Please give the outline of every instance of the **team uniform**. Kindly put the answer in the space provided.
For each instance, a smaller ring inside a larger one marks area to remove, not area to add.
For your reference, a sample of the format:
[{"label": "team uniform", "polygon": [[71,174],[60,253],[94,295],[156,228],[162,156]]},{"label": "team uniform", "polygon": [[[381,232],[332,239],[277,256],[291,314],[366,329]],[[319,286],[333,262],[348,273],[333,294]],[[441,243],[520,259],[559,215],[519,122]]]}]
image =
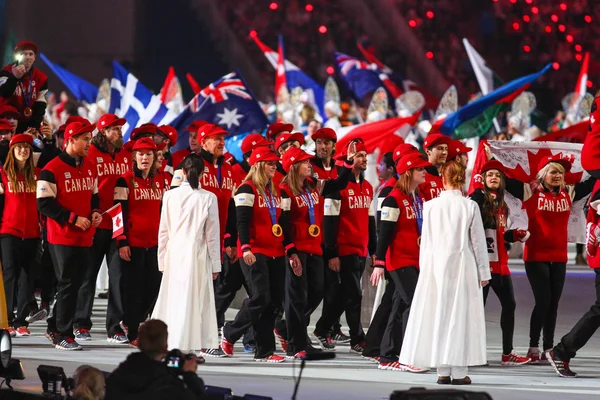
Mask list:
[{"label": "team uniform", "polygon": [[[109,275],[109,296],[106,323],[107,334],[110,339],[121,332],[119,325],[123,315],[121,293],[118,291],[121,273],[118,266],[114,263],[115,257],[118,257],[118,250],[112,238],[113,229],[111,218],[105,217],[96,229],[92,249],[92,263],[86,274],[84,281],[80,289],[74,325],[79,332],[79,336],[89,335],[92,324],[91,318],[98,273],[105,257],[107,262]],[[111,154],[105,148],[97,146],[92,143],[86,159],[95,164],[98,181],[98,193],[101,211],[105,211],[114,205],[114,191],[117,179],[130,169],[131,161],[131,155],[127,152],[118,150]]]},{"label": "team uniform", "polygon": [[114,191],[114,202],[122,204],[124,233],[116,238],[117,246],[121,248],[129,245],[131,253],[131,261],[120,259],[114,261],[121,263],[120,269],[122,276],[120,289],[123,297],[123,327],[130,342],[137,338],[138,327],[151,313],[159,291],[162,275],[158,268],[157,254],[158,242],[158,234],[162,199],[165,189],[165,183],[161,173],[157,171],[145,178],[139,170],[126,172],[118,179]]},{"label": "team uniform", "polygon": [[65,151],[47,164],[40,174],[37,186],[37,202],[39,211],[47,217],[47,237],[58,283],[56,301],[52,314],[48,320],[48,334],[59,349],[76,349],[80,348],[74,340],[73,324],[79,291],[87,270],[91,265],[91,249],[95,228],[91,226],[86,232],[75,225],[78,216],[89,218],[99,207],[97,172],[95,164],[84,158],[79,164]]},{"label": "team uniform", "polygon": [[48,90],[47,76],[38,69],[32,66],[30,70],[19,80],[12,73],[12,68],[14,64],[9,64],[0,71],[0,106],[5,105],[9,105],[14,107],[20,112],[21,116],[18,123],[17,133],[23,132],[32,127],[38,129],[42,123],[47,104],[46,97]]},{"label": "team uniform", "polygon": [[[553,348],[554,335],[558,306],[566,275],[568,232],[568,222],[573,201],[579,200],[590,194],[596,179],[591,178],[583,182],[553,191],[545,189],[533,191],[530,186],[508,178],[506,190],[518,199],[522,200],[528,217],[530,237],[525,244],[524,257],[526,273],[534,294],[535,304],[532,313],[530,331],[530,348],[537,349],[542,329],[544,333],[543,344],[543,350]],[[539,352],[530,349],[528,355],[534,363],[539,361]],[[550,161],[559,161],[559,159],[554,159]]]}]

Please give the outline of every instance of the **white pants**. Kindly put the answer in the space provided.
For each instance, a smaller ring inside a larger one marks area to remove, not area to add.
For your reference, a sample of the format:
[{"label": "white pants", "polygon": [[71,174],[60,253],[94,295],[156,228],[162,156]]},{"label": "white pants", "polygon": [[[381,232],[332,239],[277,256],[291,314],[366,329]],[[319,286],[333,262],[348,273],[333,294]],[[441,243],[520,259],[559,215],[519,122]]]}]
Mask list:
[{"label": "white pants", "polygon": [[438,376],[450,376],[454,379],[463,379],[467,374],[468,370],[468,366],[454,366],[442,365],[437,367],[437,372]]}]

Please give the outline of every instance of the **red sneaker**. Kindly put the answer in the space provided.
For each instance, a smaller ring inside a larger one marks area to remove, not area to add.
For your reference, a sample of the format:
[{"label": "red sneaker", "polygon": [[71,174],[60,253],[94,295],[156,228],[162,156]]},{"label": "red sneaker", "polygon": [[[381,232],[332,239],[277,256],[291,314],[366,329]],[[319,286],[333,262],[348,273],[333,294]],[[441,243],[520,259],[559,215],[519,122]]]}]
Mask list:
[{"label": "red sneaker", "polygon": [[540,364],[540,351],[538,347],[530,347],[527,354],[527,358],[531,358],[530,364]]},{"label": "red sneaker", "polygon": [[13,327],[9,327],[5,329],[9,332],[10,337],[16,337],[16,332],[14,328]]},{"label": "red sneaker", "polygon": [[287,352],[288,345],[288,341],[280,335],[276,328],[273,331],[275,336],[277,340],[279,340],[281,347],[284,352]]},{"label": "red sneaker", "polygon": [[529,363],[532,362],[532,359],[528,357],[521,356],[515,352],[513,350],[509,355],[502,354],[502,358],[501,365],[506,366],[520,365],[524,365]]},{"label": "red sneaker", "polygon": [[226,355],[230,357],[232,357],[234,354],[234,344],[227,341],[225,337],[223,335],[222,337],[221,344],[221,348]]},{"label": "red sneaker", "polygon": [[401,364],[401,365],[404,370],[404,371],[414,373],[425,373],[431,370],[428,368],[421,368],[416,366],[405,364]]},{"label": "red sneaker", "polygon": [[21,326],[16,329],[16,337],[26,337],[32,335],[26,326]]},{"label": "red sneaker", "polygon": [[285,357],[274,354],[271,355],[263,358],[255,358],[254,360],[257,362],[263,362],[276,363],[280,363],[285,361]]},{"label": "red sneaker", "polygon": [[302,360],[305,356],[306,358],[306,351],[300,351],[293,355],[286,355],[286,359],[294,360],[295,359]]},{"label": "red sneaker", "polygon": [[133,339],[133,340],[129,342],[129,346],[136,348],[139,348],[139,342],[138,338],[137,338]]},{"label": "red sneaker", "polygon": [[400,363],[396,361],[397,362],[380,362],[378,368],[379,369],[384,370],[401,371],[405,371]]}]

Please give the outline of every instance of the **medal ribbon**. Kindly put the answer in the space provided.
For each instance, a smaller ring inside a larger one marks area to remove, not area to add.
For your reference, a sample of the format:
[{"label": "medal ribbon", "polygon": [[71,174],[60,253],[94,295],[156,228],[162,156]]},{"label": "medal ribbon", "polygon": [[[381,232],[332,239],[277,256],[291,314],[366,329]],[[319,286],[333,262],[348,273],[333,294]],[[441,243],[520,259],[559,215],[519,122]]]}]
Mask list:
[{"label": "medal ribbon", "polygon": [[265,191],[265,202],[269,211],[272,223],[272,225],[277,225],[276,210],[277,209],[275,200],[269,189],[268,189],[266,190]]},{"label": "medal ribbon", "polygon": [[423,203],[421,198],[418,194],[414,193],[412,197],[412,205],[416,215],[418,231],[420,237],[422,232],[423,218]]},{"label": "medal ribbon", "polygon": [[27,91],[24,90],[22,82],[19,82],[19,86],[20,86],[25,106],[29,107],[31,102],[32,92],[32,87],[33,79],[31,71],[28,74],[29,78],[29,82],[28,89]]},{"label": "medal ribbon", "polygon": [[311,195],[308,189],[306,189],[305,194],[301,193],[300,196],[307,205],[308,209],[308,213],[310,222],[311,225],[315,225],[315,218],[314,203]]}]

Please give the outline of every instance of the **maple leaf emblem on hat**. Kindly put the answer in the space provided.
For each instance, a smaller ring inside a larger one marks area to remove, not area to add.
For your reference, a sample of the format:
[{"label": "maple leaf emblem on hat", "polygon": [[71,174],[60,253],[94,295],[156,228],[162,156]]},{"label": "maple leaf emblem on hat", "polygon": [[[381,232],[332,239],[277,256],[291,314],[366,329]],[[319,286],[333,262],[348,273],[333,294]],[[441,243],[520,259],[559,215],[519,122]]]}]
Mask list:
[{"label": "maple leaf emblem on hat", "polygon": [[257,158],[261,158],[259,157],[262,155],[258,154],[256,156]]},{"label": "maple leaf emblem on hat", "polygon": [[105,125],[106,123],[107,122],[103,121],[102,120],[101,125]]},{"label": "maple leaf emblem on hat", "polygon": [[292,161],[295,161],[295,157],[290,157],[291,162]]},{"label": "maple leaf emblem on hat", "polygon": [[409,161],[408,160],[407,165],[412,165],[412,163],[413,162]]},{"label": "maple leaf emblem on hat", "polygon": [[256,141],[252,141],[252,145],[256,145],[257,142]]}]

